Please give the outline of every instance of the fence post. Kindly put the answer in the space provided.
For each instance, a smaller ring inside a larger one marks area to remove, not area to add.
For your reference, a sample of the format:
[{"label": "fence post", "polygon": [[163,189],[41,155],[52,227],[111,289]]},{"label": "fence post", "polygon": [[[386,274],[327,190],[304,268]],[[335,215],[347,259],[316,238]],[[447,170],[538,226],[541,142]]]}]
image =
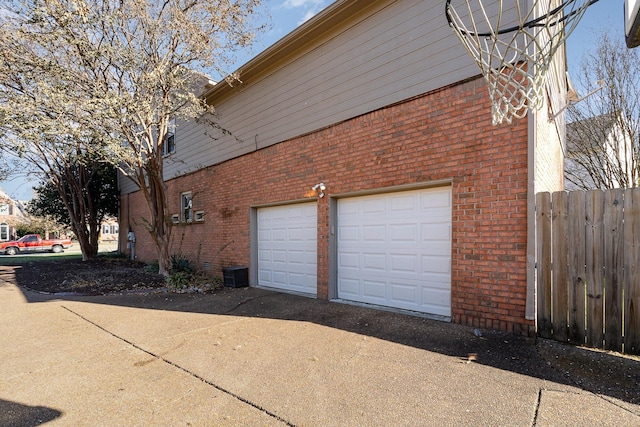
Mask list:
[{"label": "fence post", "polygon": [[624,190],[624,197],[624,260],[625,282],[624,289],[624,351],[627,353],[640,354],[640,188]]},{"label": "fence post", "polygon": [[538,334],[544,338],[552,338],[551,309],[551,272],[552,268],[551,263],[551,195],[547,192],[536,193],[536,239],[538,243],[536,249],[537,315],[537,322]]}]

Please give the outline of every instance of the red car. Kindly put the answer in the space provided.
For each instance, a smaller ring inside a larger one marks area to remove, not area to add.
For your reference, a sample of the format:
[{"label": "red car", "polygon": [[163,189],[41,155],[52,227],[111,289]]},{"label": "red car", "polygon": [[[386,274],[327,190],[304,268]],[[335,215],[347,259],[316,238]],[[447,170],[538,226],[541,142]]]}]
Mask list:
[{"label": "red car", "polygon": [[30,234],[22,237],[19,240],[0,243],[0,254],[13,255],[20,253],[25,253],[47,251],[55,253],[63,252],[64,249],[68,249],[72,244],[71,239],[59,239],[43,240],[39,234]]}]

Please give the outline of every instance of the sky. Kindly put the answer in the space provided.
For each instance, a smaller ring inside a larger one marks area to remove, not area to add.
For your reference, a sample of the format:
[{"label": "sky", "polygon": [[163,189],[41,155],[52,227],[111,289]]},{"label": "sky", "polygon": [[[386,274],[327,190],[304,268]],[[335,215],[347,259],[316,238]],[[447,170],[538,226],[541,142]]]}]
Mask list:
[{"label": "sky", "polygon": [[[584,17],[567,41],[567,54],[569,71],[570,75],[577,76],[582,58],[585,52],[593,48],[599,37],[605,32],[609,33],[624,40],[624,25],[623,0],[600,0],[586,11]],[[332,3],[332,0],[262,0],[262,9],[267,11],[266,17],[268,28],[264,33],[260,33],[252,49],[239,57],[236,68],[240,66],[262,51],[283,37],[310,18]],[[38,181],[22,176],[18,176],[11,180],[0,182],[0,188],[14,199],[21,200],[29,200],[33,197],[32,187],[38,184]],[[444,19],[444,6],[442,19]]]},{"label": "sky", "polygon": [[624,0],[599,0],[598,2],[590,6],[574,31],[567,40],[567,58],[569,73],[573,78],[574,84],[581,68],[581,62],[585,53],[593,50],[597,44],[599,38],[605,33],[609,34],[613,40],[620,39],[624,44]]}]

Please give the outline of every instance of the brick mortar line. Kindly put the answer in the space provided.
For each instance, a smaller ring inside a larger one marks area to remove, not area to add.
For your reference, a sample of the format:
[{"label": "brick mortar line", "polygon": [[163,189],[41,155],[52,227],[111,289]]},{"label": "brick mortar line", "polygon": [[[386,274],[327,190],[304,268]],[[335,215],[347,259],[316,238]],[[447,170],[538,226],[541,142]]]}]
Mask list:
[{"label": "brick mortar line", "polygon": [[115,338],[126,343],[134,348],[147,354],[154,358],[180,370],[203,382],[208,385],[213,387],[221,392],[226,394],[260,411],[290,427],[296,427],[294,424],[286,420],[280,416],[241,396],[216,384],[193,372],[181,366],[176,363],[166,359],[161,356],[149,351],[126,339],[113,333],[102,326],[63,305],[61,307],[67,311]]}]

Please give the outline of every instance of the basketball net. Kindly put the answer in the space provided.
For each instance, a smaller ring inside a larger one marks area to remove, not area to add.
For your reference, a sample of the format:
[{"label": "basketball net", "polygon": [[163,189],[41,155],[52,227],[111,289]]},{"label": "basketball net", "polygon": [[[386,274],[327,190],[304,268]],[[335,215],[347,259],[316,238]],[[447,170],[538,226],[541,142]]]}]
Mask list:
[{"label": "basketball net", "polygon": [[529,110],[537,110],[543,106],[545,98],[545,79],[554,55],[579,22],[588,6],[597,0],[446,0],[446,14],[449,24],[475,61],[487,82],[492,104],[492,121],[495,126],[505,121],[510,124],[513,118],[523,118]]}]

